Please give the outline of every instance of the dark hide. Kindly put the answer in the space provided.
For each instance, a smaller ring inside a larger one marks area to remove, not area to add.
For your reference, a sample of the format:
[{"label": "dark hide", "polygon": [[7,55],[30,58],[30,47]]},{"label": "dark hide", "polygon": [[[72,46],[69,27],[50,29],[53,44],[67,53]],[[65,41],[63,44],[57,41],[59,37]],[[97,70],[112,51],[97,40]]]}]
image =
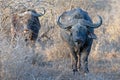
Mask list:
[{"label": "dark hide", "polygon": [[15,37],[20,35],[20,34],[24,37],[26,42],[29,41],[35,42],[38,36],[39,31],[41,27],[40,22],[38,18],[39,17],[43,15],[44,14],[39,14],[34,10],[28,10],[22,13],[16,14],[14,14],[12,16],[12,22],[13,26],[11,28],[12,37],[15,38]]},{"label": "dark hide", "polygon": [[88,67],[88,58],[91,48],[93,40],[93,37],[90,35],[94,33],[94,28],[99,28],[97,27],[101,26],[102,22],[102,18],[99,16],[100,21],[98,23],[94,24],[93,24],[91,19],[88,14],[88,13],[79,8],[78,8],[76,9],[75,9],[68,11],[65,12],[59,17],[58,22],[57,22],[61,29],[61,36],[63,40],[67,43],[71,51],[72,59],[72,64],[73,72],[76,72],[78,70],[82,71],[81,70],[85,73],[88,73],[89,72]]}]

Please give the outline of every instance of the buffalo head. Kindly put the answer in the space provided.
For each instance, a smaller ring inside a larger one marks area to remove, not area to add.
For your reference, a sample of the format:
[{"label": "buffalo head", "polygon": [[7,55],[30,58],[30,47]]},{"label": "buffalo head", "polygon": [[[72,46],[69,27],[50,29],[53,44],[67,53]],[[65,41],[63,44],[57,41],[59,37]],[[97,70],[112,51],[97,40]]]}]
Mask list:
[{"label": "buffalo head", "polygon": [[[83,19],[85,18],[77,19],[69,16],[70,19],[68,19],[68,15],[66,18],[62,18],[64,17],[63,14],[66,15],[69,13],[66,14],[64,13],[60,16],[59,17],[57,23],[60,27],[60,28],[69,30],[71,33],[72,35],[73,33],[73,37],[77,36],[84,33],[84,35],[85,33],[89,35],[86,35],[90,38],[92,38],[97,37],[93,34],[90,33],[92,32],[91,29],[98,28],[102,23],[102,18],[99,16],[98,15],[99,21],[96,23],[92,23],[91,21],[87,20]],[[79,33],[78,32],[83,32],[83,33]],[[79,34],[75,34],[77,33],[78,33]]]}]

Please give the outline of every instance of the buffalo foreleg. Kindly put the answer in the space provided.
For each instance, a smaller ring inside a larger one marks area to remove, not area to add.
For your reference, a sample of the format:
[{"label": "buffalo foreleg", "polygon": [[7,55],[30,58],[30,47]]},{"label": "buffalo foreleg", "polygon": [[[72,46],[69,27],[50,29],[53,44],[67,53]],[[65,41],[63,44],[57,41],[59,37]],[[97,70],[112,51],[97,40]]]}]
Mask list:
[{"label": "buffalo foreleg", "polygon": [[75,48],[70,48],[71,52],[72,65],[73,72],[75,73],[77,71],[77,67],[78,59],[77,54],[74,49]]},{"label": "buffalo foreleg", "polygon": [[86,52],[86,51],[82,53],[81,56],[81,65],[84,72],[84,73],[88,73],[89,72],[88,67],[88,60],[89,52]]},{"label": "buffalo foreleg", "polygon": [[78,51],[78,68],[80,72],[81,70],[81,53],[82,52]]}]

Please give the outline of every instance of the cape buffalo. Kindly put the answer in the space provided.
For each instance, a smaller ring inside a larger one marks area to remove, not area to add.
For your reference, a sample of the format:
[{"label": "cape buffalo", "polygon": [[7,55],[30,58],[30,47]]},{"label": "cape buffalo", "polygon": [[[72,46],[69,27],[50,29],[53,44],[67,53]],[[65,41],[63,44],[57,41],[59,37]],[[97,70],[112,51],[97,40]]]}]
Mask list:
[{"label": "cape buffalo", "polygon": [[36,40],[38,36],[39,31],[41,27],[39,20],[39,17],[43,16],[45,14],[45,10],[43,7],[44,12],[42,13],[38,13],[34,10],[33,9],[29,9],[24,12],[20,13],[16,13],[12,15],[12,25],[11,29],[12,37],[15,38],[17,36],[19,36],[19,34],[23,34],[21,35],[24,36],[26,42],[28,42],[29,41],[34,43]]},{"label": "cape buffalo", "polygon": [[75,73],[75,72],[79,70],[77,69],[84,71],[82,72],[87,73],[89,72],[88,67],[88,58],[91,48],[93,42],[93,39],[97,38],[96,37],[96,35],[94,33],[94,28],[99,28],[97,27],[101,26],[102,22],[102,18],[99,16],[98,15],[99,21],[96,23],[92,23],[92,21],[87,12],[86,12],[79,8],[77,8],[75,9],[61,13],[63,14],[59,16],[57,23],[60,26],[61,30],[61,34],[60,34],[62,38],[68,45],[71,51],[72,63],[73,72]]}]

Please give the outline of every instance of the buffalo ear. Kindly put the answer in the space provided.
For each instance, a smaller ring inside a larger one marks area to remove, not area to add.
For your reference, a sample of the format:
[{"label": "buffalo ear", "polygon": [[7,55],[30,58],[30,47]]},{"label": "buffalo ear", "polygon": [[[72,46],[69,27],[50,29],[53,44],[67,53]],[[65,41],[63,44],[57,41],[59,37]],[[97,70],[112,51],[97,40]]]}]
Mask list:
[{"label": "buffalo ear", "polygon": [[88,37],[93,39],[97,39],[97,36],[93,33],[89,32],[88,35]]}]

